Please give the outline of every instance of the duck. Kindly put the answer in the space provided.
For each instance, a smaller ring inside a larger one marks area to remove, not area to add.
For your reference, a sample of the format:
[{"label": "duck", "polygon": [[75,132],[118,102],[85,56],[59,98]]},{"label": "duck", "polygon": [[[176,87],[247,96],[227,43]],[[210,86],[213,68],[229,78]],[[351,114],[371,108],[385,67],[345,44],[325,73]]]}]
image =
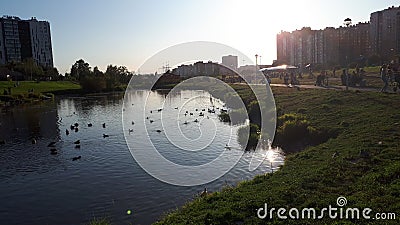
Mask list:
[{"label": "duck", "polygon": [[186,114],[190,112],[186,111],[185,114],[186,112]]},{"label": "duck", "polygon": [[80,125],[77,123],[75,123],[74,126],[77,127]]},{"label": "duck", "polygon": [[157,133],[161,133],[163,131],[159,130],[156,130]]},{"label": "duck", "polygon": [[75,127],[74,131],[77,132],[79,131],[78,127]]},{"label": "duck", "polygon": [[146,117],[147,121],[149,118],[150,117]]},{"label": "duck", "polygon": [[73,126],[72,124],[70,127],[71,130],[74,130],[75,128],[74,124]]},{"label": "duck", "polygon": [[80,147],[80,144],[76,144],[78,145],[75,145],[75,149],[80,149],[81,145]]},{"label": "duck", "polygon": [[38,141],[34,138],[32,138],[31,142],[32,140],[32,144],[36,144],[37,142]]},{"label": "duck", "polygon": [[103,138],[109,137],[109,135],[105,134],[103,134]]},{"label": "duck", "polygon": [[205,111],[205,109],[202,109],[202,111]]},{"label": "duck", "polygon": [[72,160],[75,161],[81,159],[81,156],[76,156],[78,157],[73,157]]},{"label": "duck", "polygon": [[131,133],[133,132],[133,129],[130,129],[128,130],[130,134]]},{"label": "duck", "polygon": [[195,110],[196,111],[198,111],[197,107]]},{"label": "duck", "polygon": [[187,125],[188,123],[186,120],[183,124]]},{"label": "duck", "polygon": [[131,123],[133,126],[135,124],[133,120]]},{"label": "duck", "polygon": [[103,128],[106,128],[106,124],[104,122],[102,125]]},{"label": "duck", "polygon": [[92,123],[88,123],[88,127],[92,127],[93,126]]},{"label": "duck", "polygon": [[151,123],[152,123],[155,121],[153,120],[148,121]]},{"label": "duck", "polygon": [[200,116],[204,116],[204,114],[202,112],[198,115]]},{"label": "duck", "polygon": [[50,142],[47,147],[55,147],[56,142]]},{"label": "duck", "polygon": [[232,147],[228,146],[228,144],[226,144],[225,149],[230,150],[232,149],[230,148]]},{"label": "duck", "polygon": [[173,108],[177,110],[179,108],[177,107]]},{"label": "duck", "polygon": [[150,110],[150,113],[152,113],[152,110]]},{"label": "duck", "polygon": [[55,155],[59,152],[56,151],[58,150],[54,148],[52,149],[50,149],[50,154]]},{"label": "duck", "polygon": [[204,197],[208,195],[208,192],[206,186],[203,191],[200,193],[200,197]]},{"label": "duck", "polygon": [[199,122],[198,119],[195,119],[194,122],[197,122],[195,123]]},{"label": "duck", "polygon": [[188,114],[192,116],[194,114],[192,113]]},{"label": "duck", "polygon": [[80,140],[78,140],[73,143],[75,144],[80,144]]},{"label": "duck", "polygon": [[70,133],[68,129],[66,129],[66,133],[65,131],[66,135],[70,135],[68,134]]},{"label": "duck", "polygon": [[184,116],[187,116],[187,113],[185,113]]},{"label": "duck", "polygon": [[160,112],[163,110],[161,109],[156,110],[159,112]]}]

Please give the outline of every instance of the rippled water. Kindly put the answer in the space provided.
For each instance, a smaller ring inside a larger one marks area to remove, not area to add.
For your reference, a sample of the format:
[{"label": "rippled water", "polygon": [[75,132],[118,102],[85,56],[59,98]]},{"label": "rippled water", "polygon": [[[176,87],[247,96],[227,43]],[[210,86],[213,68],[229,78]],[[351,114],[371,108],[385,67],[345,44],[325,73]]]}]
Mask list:
[{"label": "rippled water", "polygon": [[[238,128],[219,122],[215,114],[206,114],[201,123],[207,131],[216,128],[215,137],[206,150],[201,153],[184,151],[170,144],[168,140],[174,140],[174,132],[170,132],[171,136],[166,135],[165,128],[186,121],[191,122],[185,126],[181,126],[182,131],[188,139],[195,139],[201,136],[202,129],[188,117],[184,118],[181,109],[174,109],[184,104],[185,110],[196,112],[195,108],[207,108],[207,98],[192,98],[199,95],[208,96],[207,93],[196,91],[182,91],[166,96],[162,93],[141,91],[137,91],[126,97],[124,112],[128,120],[136,121],[134,125],[125,123],[125,134],[122,124],[123,95],[105,95],[62,98],[52,102],[21,106],[0,114],[0,140],[5,140],[6,144],[0,146],[0,224],[84,224],[96,217],[107,217],[115,224],[148,224],[158,219],[163,213],[180,206],[192,198],[206,186],[210,192],[220,190],[225,185],[233,185],[242,180],[250,179],[256,175],[270,171],[270,161],[265,161],[256,171],[248,172],[249,161],[254,154],[259,157],[267,153],[267,159],[273,161],[273,167],[277,167],[283,163],[283,156],[274,151],[261,151],[256,153],[245,153],[237,165],[226,174],[217,180],[201,186],[186,187],[176,186],[164,183],[147,174],[137,163],[132,156],[125,140],[125,135],[130,140],[140,143],[146,134],[136,132],[144,113],[153,119],[153,123],[145,123],[152,141],[163,156],[170,160],[183,165],[199,165],[217,157],[228,142],[232,149],[232,155],[242,154],[236,138],[232,138],[236,133]],[[163,113],[142,111],[143,100],[149,95],[149,107],[156,109],[162,104]],[[48,143],[55,141],[58,155],[51,155]],[[69,128],[74,123],[79,123],[79,131],[75,132]],[[80,140],[81,149],[76,149],[74,142]],[[163,133],[151,132],[158,129],[163,129]],[[127,209],[132,210],[131,216],[126,213]],[[72,157],[82,156],[73,162]],[[33,138],[38,142],[32,145]],[[134,129],[131,134],[127,129]],[[110,136],[103,138],[103,133]],[[88,123],[94,124],[89,128]],[[66,129],[70,134],[66,136]]]}]

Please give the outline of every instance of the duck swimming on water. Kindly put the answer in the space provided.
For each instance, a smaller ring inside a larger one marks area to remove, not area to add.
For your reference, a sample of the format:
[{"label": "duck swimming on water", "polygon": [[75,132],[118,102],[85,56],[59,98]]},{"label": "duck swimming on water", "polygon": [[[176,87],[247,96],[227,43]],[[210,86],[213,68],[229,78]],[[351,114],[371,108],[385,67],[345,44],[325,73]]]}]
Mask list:
[{"label": "duck swimming on water", "polygon": [[75,161],[81,159],[81,156],[76,156],[78,157],[73,157],[72,160]]}]

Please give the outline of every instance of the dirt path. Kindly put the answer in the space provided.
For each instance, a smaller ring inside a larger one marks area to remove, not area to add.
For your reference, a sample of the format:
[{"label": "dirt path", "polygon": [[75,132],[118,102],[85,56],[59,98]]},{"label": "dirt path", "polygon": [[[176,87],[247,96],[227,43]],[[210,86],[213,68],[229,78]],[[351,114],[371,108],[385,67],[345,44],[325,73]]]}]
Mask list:
[{"label": "dirt path", "polygon": [[[335,85],[323,86],[307,85],[294,85],[276,84],[271,84],[271,86],[280,87],[297,88],[316,89],[322,89],[341,90],[346,90],[346,86]],[[351,90],[368,91],[380,92],[380,89],[378,88],[364,87],[350,87],[347,89]],[[388,89],[389,91],[389,88]]]}]

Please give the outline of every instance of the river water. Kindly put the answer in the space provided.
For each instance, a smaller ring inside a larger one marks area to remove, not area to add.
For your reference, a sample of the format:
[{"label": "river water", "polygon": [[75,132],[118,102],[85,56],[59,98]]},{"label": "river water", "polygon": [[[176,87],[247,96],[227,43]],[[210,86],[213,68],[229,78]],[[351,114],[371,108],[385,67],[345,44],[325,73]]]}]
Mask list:
[{"label": "river water", "polygon": [[[177,122],[175,115],[184,111],[177,109],[186,101],[185,110],[198,113],[195,108],[201,109],[208,107],[206,98],[192,96],[210,96],[204,92],[191,90],[178,92],[167,96],[160,92],[138,91],[131,93],[124,99],[122,94],[93,95],[82,97],[65,97],[49,102],[20,106],[4,111],[0,115],[0,140],[5,140],[5,144],[0,145],[0,224],[28,224],[32,225],[55,224],[84,224],[95,218],[108,218],[113,224],[149,224],[160,218],[164,213],[177,208],[193,198],[206,187],[210,192],[220,190],[227,185],[234,185],[241,181],[251,179],[256,175],[271,171],[271,164],[274,170],[283,163],[283,157],[277,149],[244,153],[241,159],[229,172],[213,182],[201,185],[183,187],[162,182],[145,172],[134,159],[125,139],[140,141],[147,135],[136,130],[144,116],[137,112],[147,99],[150,108],[154,107],[154,112],[144,112],[154,123],[147,123],[149,131],[160,129],[160,122],[163,127],[173,127]],[[199,165],[215,158],[224,150],[227,142],[231,148],[232,155],[243,154],[235,137],[238,127],[220,122],[215,114],[206,111],[201,123],[207,129],[218,128],[204,154],[189,154],[169,144],[171,137],[167,137],[164,133],[149,132],[152,142],[162,150],[161,154],[166,158],[177,163],[188,165]],[[195,116],[185,118],[182,114],[178,122],[190,121],[182,130],[188,138],[195,138],[202,134],[194,120]],[[261,157],[267,155],[266,160],[254,171],[248,171],[249,163],[254,154]],[[122,124],[122,110],[134,124]],[[79,124],[77,132],[69,127],[75,123]],[[162,121],[160,113],[155,110],[161,106],[163,107]],[[56,155],[49,154],[52,148],[58,149]],[[80,148],[75,148],[77,139],[80,141]],[[55,142],[54,147],[48,147],[49,142]],[[216,104],[223,106],[223,102],[215,100]],[[77,161],[71,159],[81,156]],[[132,210],[129,215],[126,210]]]}]

